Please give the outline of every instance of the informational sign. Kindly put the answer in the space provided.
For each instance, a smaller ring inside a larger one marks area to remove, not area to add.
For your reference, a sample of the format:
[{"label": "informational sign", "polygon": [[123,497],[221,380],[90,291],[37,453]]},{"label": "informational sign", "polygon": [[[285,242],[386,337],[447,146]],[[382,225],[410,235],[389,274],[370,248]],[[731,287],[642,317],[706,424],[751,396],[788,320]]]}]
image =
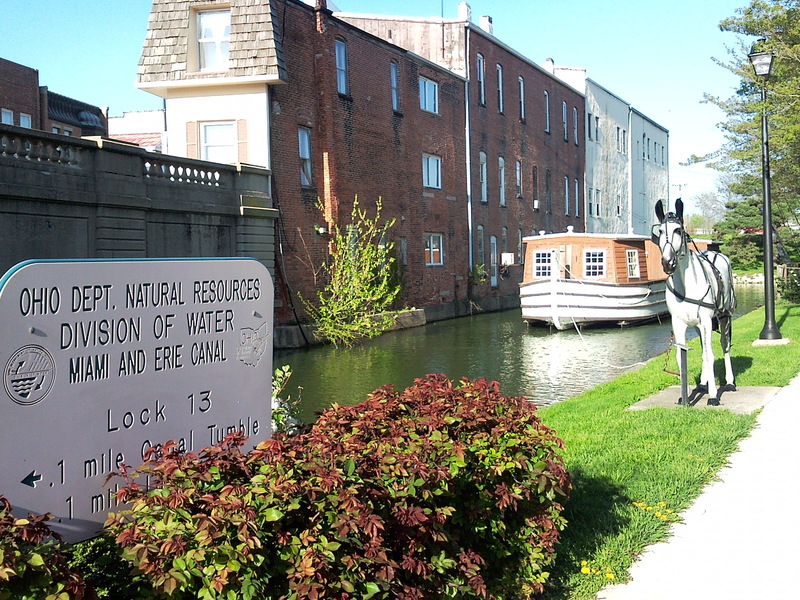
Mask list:
[{"label": "informational sign", "polygon": [[116,492],[124,483],[120,478],[105,479],[122,465],[139,466],[149,448],[172,439],[189,453],[219,443],[229,432],[243,431],[250,447],[270,436],[271,392],[274,290],[267,267],[254,259],[146,260],[29,261],[13,267],[0,281],[0,366],[3,378],[0,393],[0,491],[12,504],[17,515],[53,513],[52,527],[71,542],[93,536],[117,505]]}]

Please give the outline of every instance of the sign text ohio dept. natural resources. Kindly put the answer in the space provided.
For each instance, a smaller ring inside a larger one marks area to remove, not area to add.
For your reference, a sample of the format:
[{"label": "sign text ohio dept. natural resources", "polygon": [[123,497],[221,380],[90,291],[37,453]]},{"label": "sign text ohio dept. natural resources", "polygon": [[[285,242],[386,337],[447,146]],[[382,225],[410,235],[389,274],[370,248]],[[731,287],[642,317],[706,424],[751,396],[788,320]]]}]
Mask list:
[{"label": "sign text ohio dept. natural resources", "polygon": [[52,512],[54,526],[69,542],[93,536],[116,505],[115,491],[124,483],[118,477],[105,484],[106,476],[121,465],[138,466],[148,448],[174,439],[182,449],[195,452],[221,441],[228,432],[243,430],[250,446],[270,436],[274,289],[268,269],[255,259],[202,259],[134,260],[30,261],[15,266],[0,279],[0,366],[2,373],[0,404],[0,492],[13,504],[15,515]]}]

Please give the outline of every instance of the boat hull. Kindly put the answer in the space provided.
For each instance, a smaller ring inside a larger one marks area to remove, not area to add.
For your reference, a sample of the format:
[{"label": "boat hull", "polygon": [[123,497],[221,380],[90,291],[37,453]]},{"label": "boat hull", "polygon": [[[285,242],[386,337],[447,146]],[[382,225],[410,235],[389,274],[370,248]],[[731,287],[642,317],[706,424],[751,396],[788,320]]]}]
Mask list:
[{"label": "boat hull", "polygon": [[524,283],[520,284],[520,300],[523,320],[547,324],[560,330],[589,325],[623,325],[639,323],[655,319],[668,313],[665,296],[666,284],[664,280],[623,284],[575,279],[553,278]]}]

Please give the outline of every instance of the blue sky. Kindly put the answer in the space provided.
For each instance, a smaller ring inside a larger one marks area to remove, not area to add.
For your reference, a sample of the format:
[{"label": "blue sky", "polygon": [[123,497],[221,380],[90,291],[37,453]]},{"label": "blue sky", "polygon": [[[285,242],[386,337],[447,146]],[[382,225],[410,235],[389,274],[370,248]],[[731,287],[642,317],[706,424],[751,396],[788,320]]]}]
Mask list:
[{"label": "blue sky", "polygon": [[[581,0],[475,0],[470,3],[475,24],[482,15],[492,15],[495,36],[539,65],[551,57],[558,65],[585,67],[589,76],[670,131],[671,200],[681,195],[687,200],[704,191],[715,191],[716,173],[701,166],[688,168],[678,165],[692,154],[703,154],[718,149],[724,139],[716,126],[724,117],[716,107],[702,103],[704,92],[726,98],[733,94],[739,82],[736,77],[713,62],[712,57],[728,62],[728,47],[739,48],[738,36],[719,31],[719,22],[747,4],[747,0],[670,0],[661,2]],[[0,23],[0,56],[39,70],[40,83],[55,92],[110,109],[112,117],[129,111],[161,108],[162,100],[135,88],[136,71],[151,4],[150,0],[40,0],[26,1],[2,0],[4,17]],[[333,0],[341,11],[382,14],[457,17],[457,0]]]}]

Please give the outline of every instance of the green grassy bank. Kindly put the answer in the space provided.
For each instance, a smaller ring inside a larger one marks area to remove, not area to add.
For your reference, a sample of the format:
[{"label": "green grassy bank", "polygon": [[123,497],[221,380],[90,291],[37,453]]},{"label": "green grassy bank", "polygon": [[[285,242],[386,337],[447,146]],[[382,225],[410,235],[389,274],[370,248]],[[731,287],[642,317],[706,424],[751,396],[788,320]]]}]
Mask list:
[{"label": "green grassy bank", "polygon": [[[565,513],[569,523],[562,537],[547,599],[593,599],[599,590],[611,581],[626,581],[629,566],[647,545],[667,538],[669,527],[711,481],[755,423],[756,415],[737,415],[723,408],[708,410],[695,407],[656,408],[628,412],[626,408],[668,386],[681,384],[678,377],[664,372],[664,355],[650,360],[647,365],[571,399],[540,410],[543,421],[556,430],[566,443],[565,458],[575,486]],[[778,303],[775,316],[783,336],[793,341],[785,346],[752,347],[764,324],[763,308],[734,321],[732,358],[738,386],[785,386],[800,369],[800,306]],[[689,357],[690,387],[701,370],[699,340],[693,340]],[[715,370],[718,382],[724,371],[718,337],[715,333]],[[675,352],[671,353],[667,369],[676,370]]]}]

